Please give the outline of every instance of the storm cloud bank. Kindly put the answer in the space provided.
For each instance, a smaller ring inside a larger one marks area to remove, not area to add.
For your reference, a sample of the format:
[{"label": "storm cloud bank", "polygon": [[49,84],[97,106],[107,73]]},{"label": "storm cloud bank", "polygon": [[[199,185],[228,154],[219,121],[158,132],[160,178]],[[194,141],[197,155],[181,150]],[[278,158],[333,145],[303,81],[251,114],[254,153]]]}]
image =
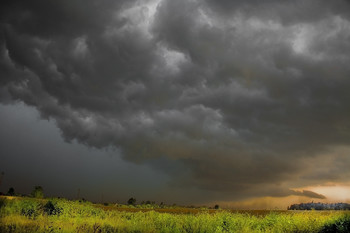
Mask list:
[{"label": "storm cloud bank", "polygon": [[345,0],[325,1],[274,1],[157,0],[153,1],[71,0],[54,1],[42,0],[13,0],[0,2],[0,39],[0,102],[21,101],[38,109],[43,118],[54,119],[67,141],[75,140],[86,145],[101,148],[112,146],[121,150],[124,159],[136,163],[145,163],[172,176],[172,186],[194,187],[200,190],[217,193],[216,198],[237,199],[244,197],[298,195],[319,198],[325,197],[309,191],[294,191],[289,188],[331,181],[338,182],[346,181],[350,176],[347,166],[350,158],[332,153],[333,148],[349,146],[350,139],[350,2]]}]

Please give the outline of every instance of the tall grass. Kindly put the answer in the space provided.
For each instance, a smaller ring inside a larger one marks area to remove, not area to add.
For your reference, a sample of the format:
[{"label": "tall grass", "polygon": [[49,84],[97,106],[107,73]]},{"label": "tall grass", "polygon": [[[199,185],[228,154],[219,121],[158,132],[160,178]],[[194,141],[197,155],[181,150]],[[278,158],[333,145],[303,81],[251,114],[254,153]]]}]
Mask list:
[{"label": "tall grass", "polygon": [[105,233],[120,232],[127,233],[131,232],[135,233],[139,232],[152,233],[168,233],[172,232],[179,233],[185,232],[192,233],[201,232],[205,233],[238,232],[242,233],[247,232],[341,232],[349,232],[350,216],[348,212],[334,211],[326,211],[322,212],[312,211],[292,211],[280,213],[272,212],[263,216],[257,216],[246,213],[232,213],[224,211],[218,211],[211,214],[207,211],[203,211],[196,214],[182,214],[160,213],[155,211],[143,212],[126,212],[114,210],[106,211],[90,203],[82,203],[60,199],[51,199],[47,200],[41,199],[24,198],[18,199],[8,199],[0,198],[0,231],[5,233],[9,232],[13,233],[22,232],[65,232],[82,232]]}]

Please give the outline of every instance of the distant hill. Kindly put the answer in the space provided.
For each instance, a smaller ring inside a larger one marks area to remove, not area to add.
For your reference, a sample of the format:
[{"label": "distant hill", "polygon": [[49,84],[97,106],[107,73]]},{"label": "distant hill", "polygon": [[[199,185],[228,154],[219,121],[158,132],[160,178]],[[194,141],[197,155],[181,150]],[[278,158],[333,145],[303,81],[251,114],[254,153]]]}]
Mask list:
[{"label": "distant hill", "polygon": [[288,207],[288,210],[329,210],[350,210],[350,204],[346,203],[323,203],[317,202],[319,203],[310,202],[312,203],[308,203],[292,204],[292,205]]}]

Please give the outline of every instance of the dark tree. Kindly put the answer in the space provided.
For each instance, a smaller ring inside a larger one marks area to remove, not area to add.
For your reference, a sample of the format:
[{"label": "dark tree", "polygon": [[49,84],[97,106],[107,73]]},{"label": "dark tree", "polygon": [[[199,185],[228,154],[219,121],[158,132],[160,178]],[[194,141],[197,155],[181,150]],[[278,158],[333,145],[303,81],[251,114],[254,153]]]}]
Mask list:
[{"label": "dark tree", "polygon": [[128,205],[135,205],[136,203],[136,199],[132,197],[128,200],[127,204],[128,202]]},{"label": "dark tree", "polygon": [[34,189],[31,194],[33,196],[31,197],[38,198],[42,198],[44,197],[43,188],[40,186],[35,186]]},{"label": "dark tree", "polygon": [[219,205],[217,203],[214,207],[214,209],[219,209]]},{"label": "dark tree", "polygon": [[15,195],[15,191],[13,187],[9,188],[9,189],[7,193],[8,196],[14,196]]}]

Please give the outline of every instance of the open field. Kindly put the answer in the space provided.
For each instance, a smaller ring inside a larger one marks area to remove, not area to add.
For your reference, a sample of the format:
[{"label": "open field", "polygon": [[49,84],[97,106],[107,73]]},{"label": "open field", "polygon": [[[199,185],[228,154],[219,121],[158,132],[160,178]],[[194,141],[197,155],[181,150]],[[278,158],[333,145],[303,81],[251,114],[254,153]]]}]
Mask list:
[{"label": "open field", "polygon": [[126,232],[140,232],[152,233],[161,232],[208,232],[304,232],[350,232],[350,212],[342,211],[237,211],[181,208],[167,209],[152,209],[124,208],[113,206],[96,205],[88,202],[70,201],[63,199],[6,198],[0,197],[0,232],[66,232]]},{"label": "open field", "polygon": [[[144,208],[140,207],[136,208],[124,207],[113,206],[113,205],[106,206],[99,204],[95,205],[94,206],[102,209],[108,211],[113,211],[113,210],[129,212],[146,212],[153,211],[161,213],[183,214],[194,214],[203,213],[203,212],[212,214],[218,212],[222,212],[223,210],[210,209],[206,208],[189,208],[183,207],[151,208]],[[257,216],[264,216],[272,212],[270,211],[272,210],[234,210],[226,209],[225,212],[236,213],[247,214]],[[274,210],[274,213],[292,213],[286,210]]]}]

